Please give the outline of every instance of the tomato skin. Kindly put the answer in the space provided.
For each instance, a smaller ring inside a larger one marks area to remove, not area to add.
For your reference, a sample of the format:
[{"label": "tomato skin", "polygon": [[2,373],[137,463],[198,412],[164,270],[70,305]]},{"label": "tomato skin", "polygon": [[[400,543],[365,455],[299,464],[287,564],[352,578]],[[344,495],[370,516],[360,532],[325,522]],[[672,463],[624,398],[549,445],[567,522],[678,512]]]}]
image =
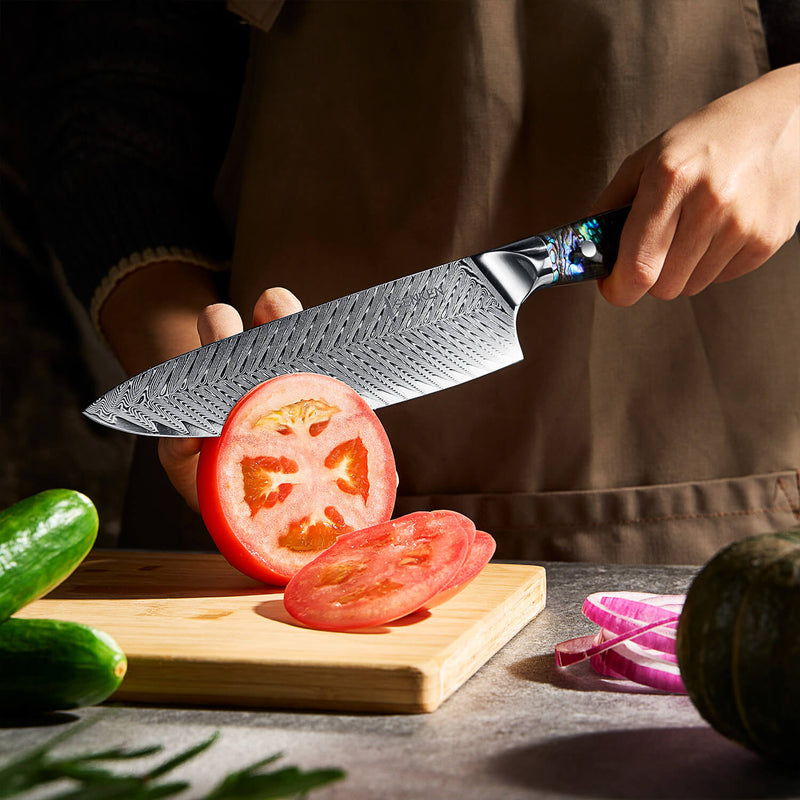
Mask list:
[{"label": "tomato skin", "polygon": [[291,576],[276,571],[265,562],[255,556],[234,533],[216,497],[216,466],[218,462],[221,437],[205,439],[202,446],[197,469],[198,498],[202,519],[220,552],[231,565],[245,575],[270,585],[283,586],[288,582]]},{"label": "tomato skin", "polygon": [[299,571],[287,585],[284,595],[284,605],[289,614],[304,625],[322,630],[343,631],[382,625],[421,609],[456,575],[465,559],[475,532],[474,523],[453,511],[417,512],[341,536],[336,543]]},{"label": "tomato skin", "polygon": [[440,591],[424,605],[425,609],[431,609],[450,599],[462,591],[482,570],[491,559],[496,549],[496,542],[491,535],[483,531],[476,531],[475,536],[464,562],[458,571]]},{"label": "tomato skin", "polygon": [[222,555],[242,573],[271,585],[285,586],[296,572],[343,534],[389,519],[393,509],[398,477],[389,440],[377,417],[362,398],[347,385],[328,376],[305,373],[278,376],[250,390],[231,410],[220,437],[203,441],[197,472],[198,499],[203,520]]}]

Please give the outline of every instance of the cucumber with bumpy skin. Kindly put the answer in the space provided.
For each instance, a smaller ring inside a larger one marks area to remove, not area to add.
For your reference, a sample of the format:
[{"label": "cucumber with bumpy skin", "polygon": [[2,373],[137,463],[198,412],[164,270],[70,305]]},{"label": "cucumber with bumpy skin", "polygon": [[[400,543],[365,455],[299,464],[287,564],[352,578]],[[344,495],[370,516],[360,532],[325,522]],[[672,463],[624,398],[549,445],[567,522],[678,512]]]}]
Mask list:
[{"label": "cucumber with bumpy skin", "polygon": [[18,502],[0,513],[0,623],[24,606],[47,593],[69,576],[87,555],[96,540],[99,524],[97,511],[90,499],[78,492],[66,489],[54,489],[44,491]]},{"label": "cucumber with bumpy skin", "polygon": [[127,670],[127,658],[115,640],[106,633],[84,624],[61,620],[12,618],[0,624],[0,712],[34,712],[64,710],[97,704],[108,698],[119,686]]}]

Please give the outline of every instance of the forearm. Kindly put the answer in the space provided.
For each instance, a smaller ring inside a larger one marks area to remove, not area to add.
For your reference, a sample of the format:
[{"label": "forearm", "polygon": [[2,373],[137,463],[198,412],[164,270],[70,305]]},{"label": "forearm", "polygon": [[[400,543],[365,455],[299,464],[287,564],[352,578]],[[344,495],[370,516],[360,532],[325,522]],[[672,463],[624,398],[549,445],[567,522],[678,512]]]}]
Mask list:
[{"label": "forearm", "polygon": [[220,300],[214,273],[197,265],[176,261],[157,263],[134,272],[118,284],[100,309],[100,325],[107,340],[125,370],[132,375],[169,358],[200,346],[197,325],[198,316],[202,309]]},{"label": "forearm", "polygon": [[37,11],[37,28],[42,39],[41,51],[30,79],[32,163],[35,167],[30,180],[44,236],[59,260],[71,289],[98,323],[97,313],[115,279],[136,267],[135,261],[191,260],[213,265],[230,260],[231,238],[214,204],[213,187],[233,123],[246,49],[245,32],[235,16],[225,10],[225,3],[123,2],[114,3],[58,2]]}]

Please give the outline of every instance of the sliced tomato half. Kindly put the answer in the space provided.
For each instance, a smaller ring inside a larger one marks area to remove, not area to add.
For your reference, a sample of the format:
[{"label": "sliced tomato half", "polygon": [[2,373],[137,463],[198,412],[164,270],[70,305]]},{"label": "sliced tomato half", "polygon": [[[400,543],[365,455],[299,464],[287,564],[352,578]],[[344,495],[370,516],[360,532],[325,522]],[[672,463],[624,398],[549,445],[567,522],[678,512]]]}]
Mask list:
[{"label": "sliced tomato half", "polygon": [[200,507],[204,522],[221,553],[241,572],[270,584],[285,585],[297,571],[347,533],[390,519],[397,489],[397,474],[390,442],[378,418],[363,399],[346,384],[321,374],[295,373],[273,378],[249,391],[230,412],[219,438],[205,440],[199,460],[197,482]]},{"label": "sliced tomato half", "polygon": [[476,531],[474,539],[469,549],[465,560],[458,571],[451,579],[434,597],[425,604],[425,608],[430,609],[437,606],[453,597],[463,590],[483,569],[490,561],[496,550],[496,542],[490,534],[482,531]]},{"label": "sliced tomato half", "polygon": [[446,585],[458,571],[465,559],[475,531],[474,524],[467,518],[451,510],[413,513],[339,538],[335,544],[299,571],[286,586],[284,604],[289,614],[307,626],[325,630],[342,631],[381,625],[419,610]]}]

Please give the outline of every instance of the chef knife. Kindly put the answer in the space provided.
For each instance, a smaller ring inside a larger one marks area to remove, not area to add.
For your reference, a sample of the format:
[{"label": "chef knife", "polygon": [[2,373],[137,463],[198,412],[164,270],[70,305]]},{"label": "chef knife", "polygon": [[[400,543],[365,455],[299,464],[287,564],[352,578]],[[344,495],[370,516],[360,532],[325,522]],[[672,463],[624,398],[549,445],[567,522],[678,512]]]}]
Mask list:
[{"label": "chef knife", "polygon": [[622,227],[629,211],[628,207],[605,213],[339,298],[204,346],[153,367],[124,382],[95,401],[83,413],[92,420],[120,431],[153,436],[218,436],[231,409],[248,390],[271,377],[292,372],[324,373],[347,383],[375,409],[452,387],[515,363],[523,358],[516,331],[516,316],[523,301],[536,290],[608,276],[616,258]]}]

